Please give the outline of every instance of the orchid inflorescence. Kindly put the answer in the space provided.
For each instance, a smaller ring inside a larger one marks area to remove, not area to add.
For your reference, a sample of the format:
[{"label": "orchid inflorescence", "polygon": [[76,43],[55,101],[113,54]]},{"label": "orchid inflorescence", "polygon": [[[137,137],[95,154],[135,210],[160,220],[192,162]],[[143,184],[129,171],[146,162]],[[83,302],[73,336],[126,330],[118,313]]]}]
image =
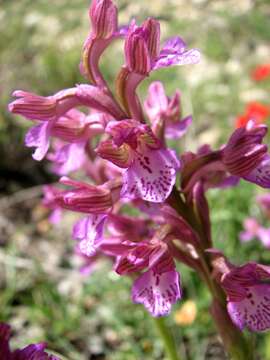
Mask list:
[{"label": "orchid inflorescence", "polygon": [[[25,146],[36,148],[32,158],[39,161],[46,157],[52,162],[52,170],[61,177],[60,182],[66,189],[49,185],[45,187],[44,205],[52,210],[51,221],[59,221],[63,209],[85,214],[73,227],[73,237],[77,242],[77,249],[90,263],[108,255],[114,262],[114,269],[118,275],[131,275],[134,280],[132,288],[132,298],[135,303],[142,303],[154,317],[169,315],[172,305],[182,297],[180,276],[175,264],[179,261],[195,270],[207,284],[214,299],[212,313],[219,329],[225,326],[234,330],[222,335],[228,350],[233,339],[225,339],[238,333],[235,325],[242,330],[245,326],[252,331],[262,331],[270,328],[270,267],[254,263],[237,266],[230,263],[222,253],[213,248],[209,211],[206,193],[211,188],[225,188],[238,185],[240,178],[266,188],[270,188],[270,156],[263,140],[267,132],[267,126],[251,120],[233,132],[225,145],[214,151],[207,145],[201,146],[196,153],[188,151],[180,154],[167,146],[167,139],[180,139],[192,124],[192,115],[182,117],[181,95],[178,90],[171,98],[166,95],[163,84],[157,80],[150,85],[146,99],[143,105],[137,93],[138,85],[154,71],[166,67],[199,63],[200,53],[195,49],[187,49],[186,43],[179,37],[173,37],[160,46],[160,23],[151,17],[138,26],[133,19],[129,26],[118,27],[117,8],[111,0],[93,0],[89,11],[91,31],[84,45],[80,70],[91,84],[78,84],[74,87],[60,91],[51,96],[45,97],[22,91],[14,91],[13,96],[17,98],[9,106],[9,111],[24,116],[36,124],[26,133]],[[99,67],[99,63],[104,51],[117,39],[123,39],[125,62],[115,80],[116,92],[110,89]],[[128,215],[132,210],[136,209],[137,216]],[[86,113],[81,110],[82,106],[86,108]]]}]

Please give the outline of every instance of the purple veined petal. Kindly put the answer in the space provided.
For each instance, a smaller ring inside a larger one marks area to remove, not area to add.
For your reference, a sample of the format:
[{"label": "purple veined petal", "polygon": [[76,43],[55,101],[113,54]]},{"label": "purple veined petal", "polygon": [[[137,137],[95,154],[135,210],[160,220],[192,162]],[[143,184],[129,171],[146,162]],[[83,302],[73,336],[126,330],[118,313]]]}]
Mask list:
[{"label": "purple veined petal", "polygon": [[256,184],[264,188],[270,188],[270,156],[267,154],[258,166],[253,170],[246,176],[244,176],[244,179],[248,181]]},{"label": "purple veined petal", "polygon": [[53,163],[53,169],[56,174],[61,175],[67,175],[72,172],[80,169],[86,160],[85,151],[85,147],[86,143],[84,140],[83,142],[67,144],[60,148],[56,153],[52,154],[48,157]]},{"label": "purple veined petal", "polygon": [[155,273],[155,272],[152,268],[144,273],[138,278],[135,281],[132,288],[132,298],[133,302],[143,304],[148,311],[155,317],[165,316],[169,314],[171,310],[172,305],[178,301],[181,297],[180,278],[179,273],[174,270],[162,273],[162,274]]},{"label": "purple veined petal", "polygon": [[147,201],[159,203],[164,201],[169,195],[175,183],[177,170],[180,168],[180,163],[176,156],[174,151],[167,149],[149,150],[142,155],[136,157],[131,165],[123,175],[123,185],[121,195],[130,199],[141,198]]},{"label": "purple veined petal", "polygon": [[82,253],[87,256],[91,256],[95,254],[98,243],[102,239],[103,231],[104,224],[107,216],[103,214],[98,215],[90,215],[80,220],[74,225],[73,232],[73,238],[80,241],[79,248]]},{"label": "purple veined petal", "polygon": [[229,314],[233,322],[242,330],[246,326],[250,331],[259,332],[264,331],[270,328],[270,289],[269,285],[264,284],[251,287],[248,290],[247,296],[244,300],[237,302],[228,302],[227,309]]},{"label": "purple veined petal", "polygon": [[197,64],[200,60],[201,56],[199,50],[195,49],[191,49],[186,51],[181,54],[169,54],[165,56],[160,56],[157,60],[154,65],[153,70],[155,70],[166,67],[173,66],[177,66],[193,64]]},{"label": "purple veined petal", "polygon": [[49,141],[51,126],[50,122],[45,122],[30,128],[26,134],[25,139],[25,145],[28,147],[36,147],[36,149],[32,156],[35,160],[39,161],[43,159],[45,156],[49,148]]},{"label": "purple veined petal", "polygon": [[165,129],[165,136],[170,139],[177,139],[182,137],[187,131],[189,127],[192,123],[192,116],[190,115],[179,121],[171,122],[167,122]]}]

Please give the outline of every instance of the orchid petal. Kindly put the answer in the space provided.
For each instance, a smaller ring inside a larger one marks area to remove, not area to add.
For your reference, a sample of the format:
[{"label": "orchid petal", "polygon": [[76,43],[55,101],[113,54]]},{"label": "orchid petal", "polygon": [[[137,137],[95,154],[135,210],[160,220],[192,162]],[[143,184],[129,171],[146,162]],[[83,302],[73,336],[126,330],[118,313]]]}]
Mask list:
[{"label": "orchid petal", "polygon": [[180,54],[169,54],[164,56],[160,55],[156,61],[153,70],[155,70],[166,67],[173,66],[177,66],[193,64],[197,64],[200,60],[201,56],[199,50],[195,49],[191,49],[184,52]]},{"label": "orchid petal", "polygon": [[102,238],[104,224],[106,219],[106,215],[102,214],[103,215],[91,215],[80,220],[74,225],[73,232],[73,238],[80,241],[79,248],[82,253],[87,256],[92,256],[96,251],[99,242]]},{"label": "orchid petal", "polygon": [[145,108],[146,111],[151,121],[152,122],[153,122],[159,117],[161,112],[165,112],[167,110],[168,104],[168,97],[167,97],[162,83],[158,81],[155,81],[149,86],[147,99],[146,100],[144,104]]},{"label": "orchid petal", "polygon": [[81,168],[86,160],[85,151],[85,147],[86,143],[84,142],[77,143],[67,144],[62,147],[55,153],[48,156],[49,159],[54,162],[53,167],[54,172],[59,175],[66,175]]},{"label": "orchid petal", "polygon": [[185,118],[179,121],[169,122],[167,122],[165,129],[165,136],[168,138],[173,139],[177,139],[182,137],[187,131],[189,127],[192,123],[192,116],[190,115]]},{"label": "orchid petal", "polygon": [[132,162],[134,157],[133,153],[128,144],[124,143],[120,146],[115,145],[113,141],[112,140],[108,140],[100,143],[96,151],[99,156],[110,161],[114,164],[122,168],[126,168],[130,166]]},{"label": "orchid petal", "polygon": [[227,306],[228,311],[231,318],[235,325],[242,329],[246,326],[250,331],[254,331],[258,332],[266,330],[270,328],[270,289],[269,285],[259,285],[248,288],[248,293],[244,300],[237,302],[229,302]]},{"label": "orchid petal", "polygon": [[171,310],[172,305],[178,301],[181,297],[180,278],[179,273],[174,270],[166,272],[160,274],[155,272],[153,268],[144,273],[138,278],[135,281],[132,288],[132,298],[135,303],[140,303],[144,305],[146,309],[150,312],[152,316],[156,317],[165,316],[169,314]]},{"label": "orchid petal", "polygon": [[40,124],[29,129],[25,137],[25,145],[28,147],[36,147],[36,149],[32,156],[35,160],[39,161],[43,159],[45,156],[49,148],[49,140],[51,128],[51,124],[49,122],[45,122]]},{"label": "orchid petal", "polygon": [[163,202],[169,195],[175,183],[176,177],[176,173],[180,166],[180,164],[173,151],[168,149],[161,149],[157,150],[147,150],[142,156],[137,155],[132,164],[123,175],[123,181],[122,196],[134,199],[135,198],[141,198],[147,201],[156,202]]},{"label": "orchid petal", "polygon": [[244,176],[244,179],[251,182],[256,184],[264,188],[270,188],[270,156],[267,154],[255,169],[252,170],[248,175]]},{"label": "orchid petal", "polygon": [[161,56],[165,56],[169,54],[181,54],[185,51],[187,46],[184,40],[178,36],[174,36],[166,40],[160,53]]}]

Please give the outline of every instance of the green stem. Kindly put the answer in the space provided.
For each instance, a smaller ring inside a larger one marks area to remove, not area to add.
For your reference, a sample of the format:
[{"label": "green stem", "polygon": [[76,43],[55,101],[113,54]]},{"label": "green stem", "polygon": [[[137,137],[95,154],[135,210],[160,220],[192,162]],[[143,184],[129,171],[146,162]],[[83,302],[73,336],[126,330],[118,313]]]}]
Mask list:
[{"label": "green stem", "polygon": [[180,358],[177,352],[177,350],[175,342],[173,336],[171,332],[167,326],[164,318],[160,317],[161,318],[155,318],[153,319],[159,332],[161,338],[162,338],[165,350],[166,353],[169,360],[180,360]]}]

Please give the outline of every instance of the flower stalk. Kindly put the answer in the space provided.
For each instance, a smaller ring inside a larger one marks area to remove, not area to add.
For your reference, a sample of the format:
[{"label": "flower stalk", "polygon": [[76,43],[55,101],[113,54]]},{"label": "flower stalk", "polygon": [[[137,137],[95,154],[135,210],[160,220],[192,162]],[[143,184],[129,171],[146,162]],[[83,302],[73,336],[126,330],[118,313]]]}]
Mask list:
[{"label": "flower stalk", "polygon": [[164,345],[164,349],[168,360],[181,360],[181,359],[178,353],[174,338],[171,332],[166,323],[166,319],[159,317],[161,318],[155,318],[153,319],[160,336],[162,340]]}]

